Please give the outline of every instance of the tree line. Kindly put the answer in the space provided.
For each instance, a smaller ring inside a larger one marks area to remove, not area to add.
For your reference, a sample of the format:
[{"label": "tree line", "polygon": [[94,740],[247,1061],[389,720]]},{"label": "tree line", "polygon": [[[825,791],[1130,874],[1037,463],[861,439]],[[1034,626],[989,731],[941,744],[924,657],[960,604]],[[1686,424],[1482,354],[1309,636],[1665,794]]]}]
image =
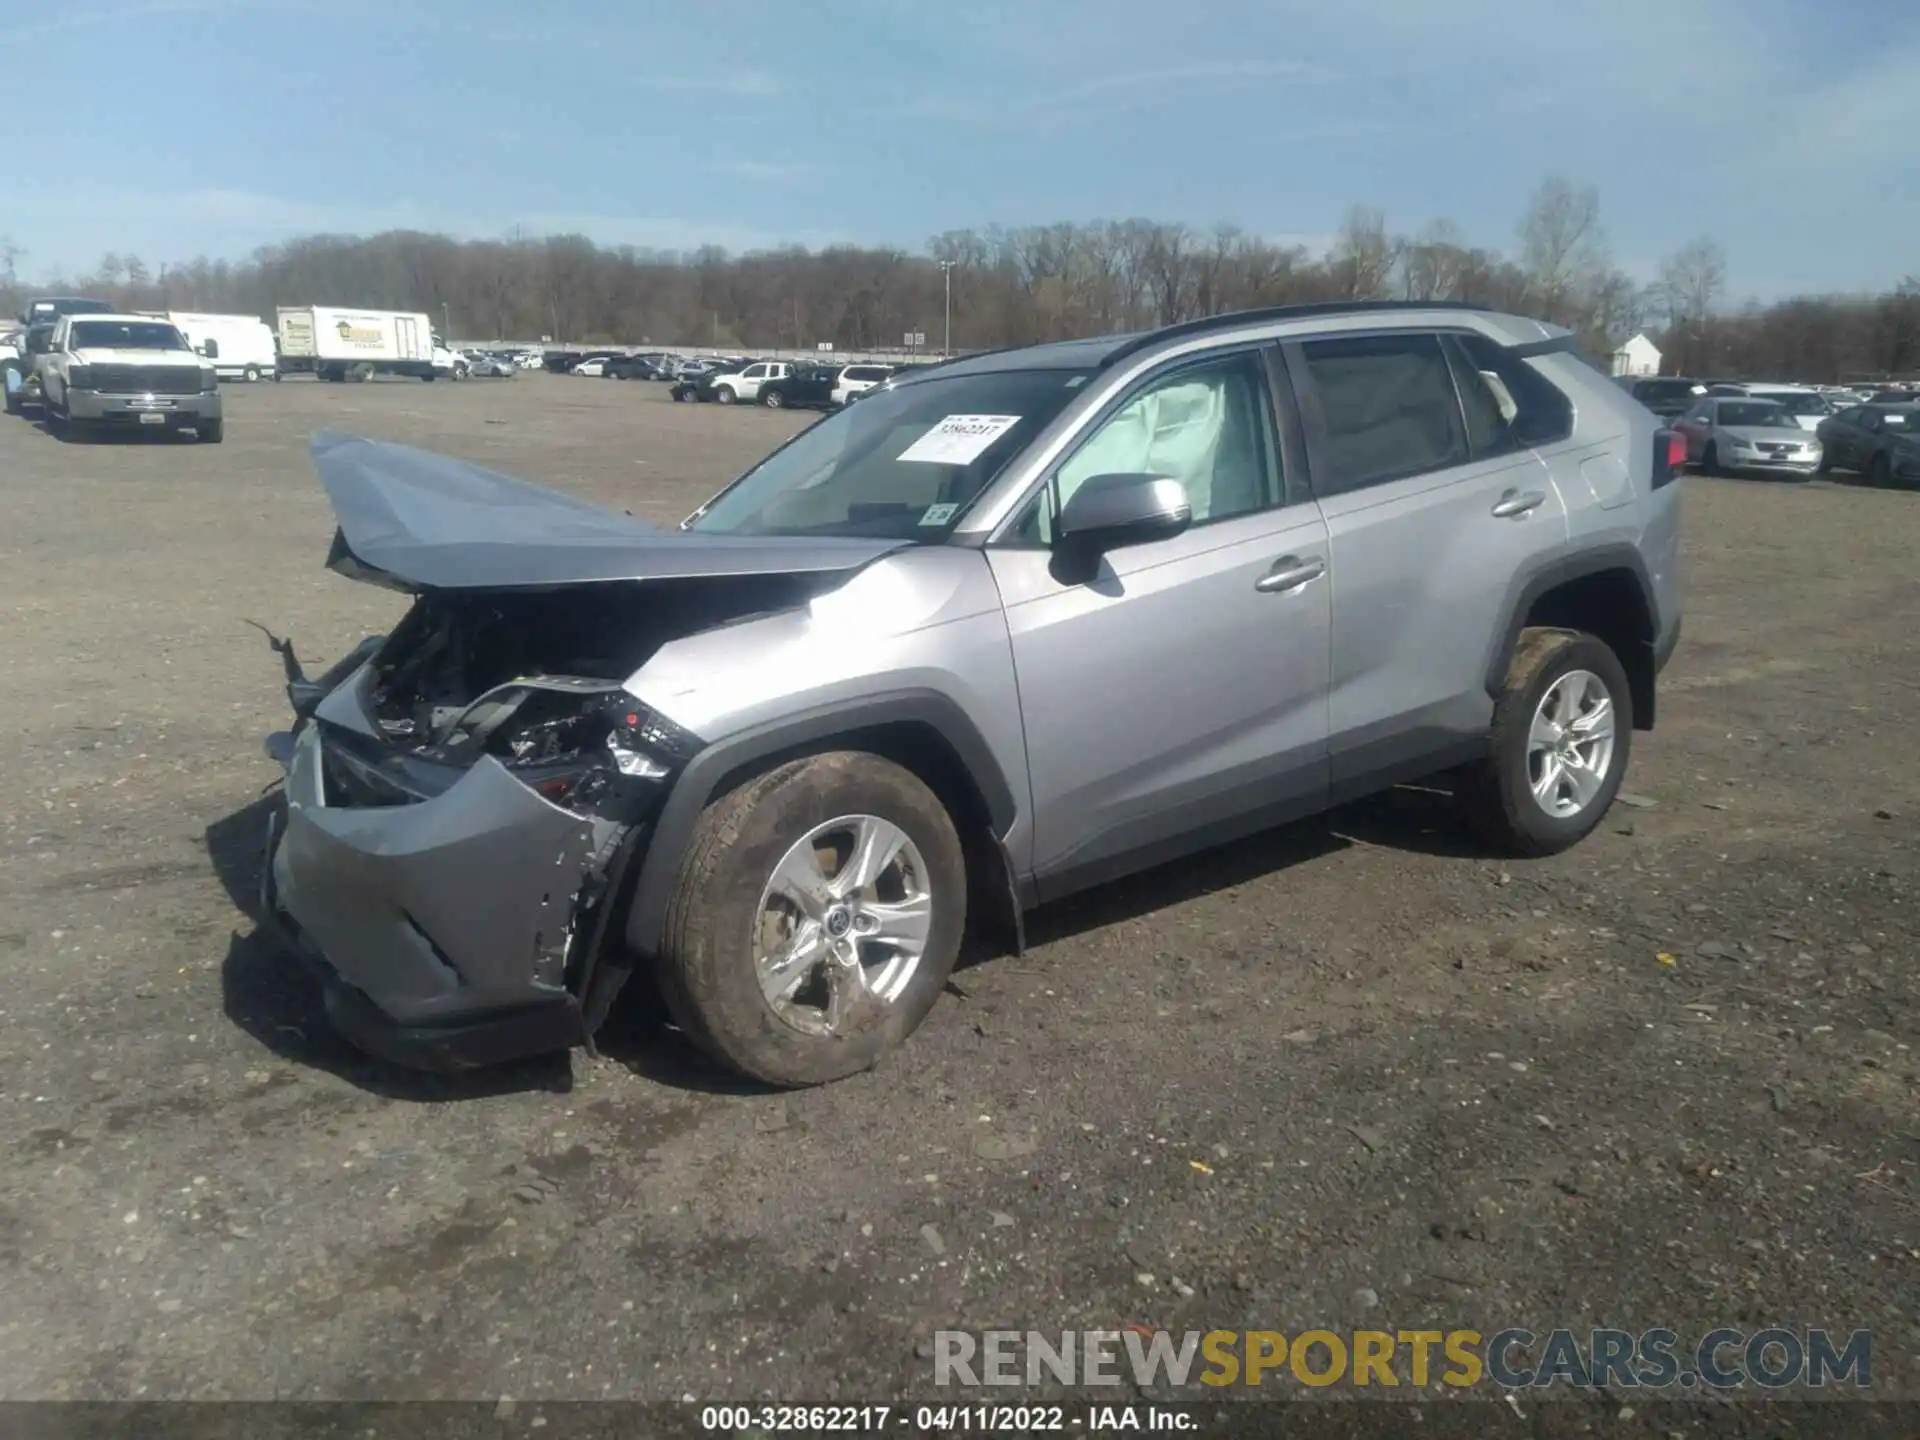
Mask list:
[{"label": "tree line", "polygon": [[1324,248],[1274,242],[1226,223],[1209,228],[1141,219],[960,230],[933,236],[924,252],[849,245],[730,254],[715,247],[684,253],[601,246],[582,234],[470,240],[423,232],[302,236],[234,261],[201,258],[152,268],[133,254],[107,254],[93,271],[26,288],[17,279],[18,247],[0,242],[0,288],[16,311],[23,292],[95,294],[135,309],[258,313],[271,321],[276,306],[307,303],[425,311],[453,338],[672,346],[895,349],[914,331],[941,349],[950,315],[953,348],[975,349],[1134,330],[1260,305],[1370,299],[1464,301],[1566,324],[1601,361],[1641,330],[1662,348],[1668,373],[1831,382],[1920,371],[1920,279],[1911,276],[1886,294],[1800,296],[1770,304],[1729,305],[1726,255],[1715,239],[1700,237],[1664,259],[1652,284],[1637,282],[1612,261],[1596,191],[1554,175],[1535,189],[1508,252],[1468,243],[1457,224],[1441,219],[1409,234],[1391,231],[1381,211],[1356,206]]}]

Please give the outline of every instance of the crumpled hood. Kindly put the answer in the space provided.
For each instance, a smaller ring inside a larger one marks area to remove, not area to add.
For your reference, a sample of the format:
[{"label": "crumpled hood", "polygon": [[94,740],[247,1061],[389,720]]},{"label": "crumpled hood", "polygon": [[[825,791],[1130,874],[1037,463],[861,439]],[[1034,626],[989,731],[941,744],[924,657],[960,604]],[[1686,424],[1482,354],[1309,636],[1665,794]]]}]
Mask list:
[{"label": "crumpled hood", "polygon": [[491,589],[634,580],[852,571],[908,543],[894,540],[711,535],[659,527],[461,460],[401,445],[322,431],[311,440],[312,459],[330,498],[339,526],[329,564],[344,573],[406,589]]}]

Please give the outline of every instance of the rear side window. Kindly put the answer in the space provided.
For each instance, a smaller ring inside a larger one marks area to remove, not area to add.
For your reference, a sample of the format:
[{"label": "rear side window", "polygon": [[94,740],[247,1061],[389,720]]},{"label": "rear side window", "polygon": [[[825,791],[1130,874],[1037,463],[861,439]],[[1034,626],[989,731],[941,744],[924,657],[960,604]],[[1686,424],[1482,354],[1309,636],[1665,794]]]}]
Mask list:
[{"label": "rear side window", "polygon": [[1316,490],[1325,497],[1464,463],[1469,459],[1468,441],[1450,366],[1437,334],[1358,337],[1304,342],[1301,349],[1318,418],[1320,462],[1315,475]]},{"label": "rear side window", "polygon": [[[1496,454],[1506,450],[1550,444],[1570,437],[1573,426],[1573,407],[1565,395],[1527,361],[1513,355],[1509,350],[1478,334],[1448,336],[1448,345],[1459,368],[1462,401],[1476,455]],[[1495,409],[1503,422],[1491,430],[1486,428]]]}]

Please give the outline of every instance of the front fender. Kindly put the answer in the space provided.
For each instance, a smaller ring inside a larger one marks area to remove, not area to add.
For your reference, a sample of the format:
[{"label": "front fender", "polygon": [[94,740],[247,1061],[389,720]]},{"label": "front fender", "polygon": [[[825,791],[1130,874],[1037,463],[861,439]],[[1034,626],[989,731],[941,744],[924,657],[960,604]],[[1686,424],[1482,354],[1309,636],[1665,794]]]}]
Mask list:
[{"label": "front fender", "polygon": [[952,699],[934,690],[907,689],[832,703],[743,731],[705,748],[681,771],[655,820],[630,905],[626,931],[628,945],[649,958],[660,950],[665,912],[700,816],[727,789],[731,778],[760,771],[775,758],[832,748],[835,738],[900,724],[924,725],[935,731],[959,759],[984,802],[996,838],[1004,841],[1019,815],[1019,807],[1006,771],[978,727]]}]

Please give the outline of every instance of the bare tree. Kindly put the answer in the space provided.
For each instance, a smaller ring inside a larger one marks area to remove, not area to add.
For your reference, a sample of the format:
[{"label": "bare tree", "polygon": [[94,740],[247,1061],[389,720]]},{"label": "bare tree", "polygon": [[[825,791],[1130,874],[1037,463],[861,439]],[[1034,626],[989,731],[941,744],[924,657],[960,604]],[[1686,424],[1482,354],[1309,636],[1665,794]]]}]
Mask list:
[{"label": "bare tree", "polygon": [[1348,211],[1330,256],[1330,265],[1342,298],[1365,300],[1383,297],[1395,258],[1395,245],[1388,237],[1383,213],[1376,209],[1355,205]]},{"label": "bare tree", "polygon": [[1606,266],[1606,241],[1601,227],[1599,194],[1596,187],[1577,188],[1564,177],[1553,175],[1543,180],[1532,196],[1519,230],[1521,267],[1525,271],[1538,315],[1564,324],[1573,317],[1580,298]]}]

